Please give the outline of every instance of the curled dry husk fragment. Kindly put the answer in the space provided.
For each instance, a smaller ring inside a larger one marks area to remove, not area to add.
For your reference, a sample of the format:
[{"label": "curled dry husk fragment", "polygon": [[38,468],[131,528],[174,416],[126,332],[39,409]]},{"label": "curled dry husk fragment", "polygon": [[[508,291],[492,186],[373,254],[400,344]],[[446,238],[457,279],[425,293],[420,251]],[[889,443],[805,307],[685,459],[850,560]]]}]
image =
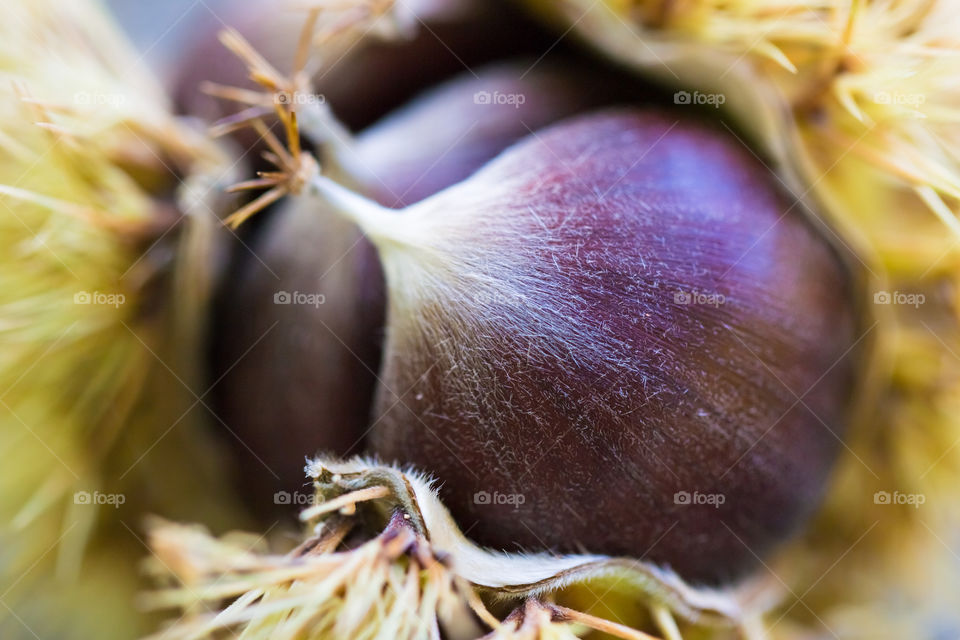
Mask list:
[{"label": "curled dry husk fragment", "polygon": [[864,330],[875,349],[863,405],[873,410],[855,426],[824,506],[807,534],[769,559],[756,581],[712,593],[691,588],[669,573],[639,562],[587,556],[557,557],[485,553],[466,542],[421,476],[363,461],[320,461],[311,466],[321,503],[305,512],[311,525],[305,545],[285,556],[254,550],[232,538],[218,540],[198,529],[162,523],[153,530],[154,572],[174,578],[172,587],[147,598],[152,607],[183,607],[187,615],[160,634],[169,637],[204,637],[242,630],[245,637],[428,637],[440,630],[452,637],[568,637],[601,633],[646,638],[639,628],[662,637],[951,637],[960,633],[957,533],[960,528],[960,346],[956,289],[960,268],[960,224],[955,220],[960,189],[960,8],[954,0],[896,2],[744,3],[567,0],[532,4],[610,58],[678,87],[678,103],[724,104],[717,114],[748,134],[744,141],[767,160],[800,203],[810,205],[828,239],[848,249],[869,282]]},{"label": "curled dry husk fragment", "polygon": [[[171,116],[162,90],[98,5],[84,0],[11,0],[4,2],[0,24],[0,390],[0,598],[0,637],[132,637],[141,629],[131,598],[136,589],[135,560],[145,551],[135,534],[140,518],[128,515],[131,505],[182,517],[210,517],[209,522],[232,522],[214,452],[194,429],[198,416],[192,382],[200,314],[212,276],[211,238],[219,225],[213,212],[221,191],[212,187],[218,177],[231,182],[228,158],[200,131],[194,131]],[[191,491],[193,484],[203,484],[209,491]]]},{"label": "curled dry husk fragment", "polygon": [[[518,638],[566,638],[593,631],[631,639],[651,637],[629,625],[657,627],[664,637],[679,638],[680,628],[733,636],[759,634],[760,618],[772,592],[758,583],[727,590],[693,589],[671,572],[638,560],[589,555],[511,554],[480,549],[465,538],[435,494],[432,481],[420,474],[362,459],[344,461],[317,459],[306,468],[316,488],[316,503],[300,513],[310,533],[304,542],[286,554],[269,553],[256,537],[235,534],[216,539],[200,527],[156,522],[149,539],[156,556],[148,564],[149,570],[171,586],[145,595],[144,604],[152,608],[182,608],[186,614],[155,637],[159,639],[214,637],[236,633],[244,637],[299,638]],[[574,607],[602,610],[604,615],[587,614]]]}]

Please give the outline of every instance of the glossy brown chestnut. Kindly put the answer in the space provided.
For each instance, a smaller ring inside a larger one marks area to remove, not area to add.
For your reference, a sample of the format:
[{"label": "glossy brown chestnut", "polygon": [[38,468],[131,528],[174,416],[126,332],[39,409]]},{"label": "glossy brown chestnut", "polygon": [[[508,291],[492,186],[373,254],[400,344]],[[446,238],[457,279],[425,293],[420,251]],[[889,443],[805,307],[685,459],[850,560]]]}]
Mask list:
[{"label": "glossy brown chestnut", "polygon": [[580,117],[543,130],[512,147],[468,179],[398,213],[388,212],[319,176],[312,184],[313,196],[360,222],[377,246],[387,275],[390,311],[371,447],[379,455],[435,474],[443,500],[468,536],[483,544],[504,549],[585,551],[638,557],[666,565],[694,582],[724,582],[743,575],[777,544],[796,531],[816,506],[841,441],[853,377],[852,351],[856,341],[851,278],[837,254],[811,226],[768,169],[728,133],[672,112],[621,110]]},{"label": "glossy brown chestnut", "polygon": [[[351,221],[317,207],[313,201],[292,199],[273,216],[251,245],[236,247],[239,258],[219,299],[213,354],[214,398],[219,416],[236,437],[230,438],[242,462],[244,491],[256,505],[269,507],[276,490],[292,492],[304,484],[303,457],[325,451],[342,455],[359,452],[370,417],[383,332],[385,295],[380,265],[374,249]],[[348,148],[339,149],[341,163],[353,168],[352,180],[385,205],[402,207],[463,179],[531,129],[620,96],[619,86],[595,73],[572,71],[553,63],[528,61],[498,64],[448,81],[366,131]],[[498,101],[494,96],[521,96]],[[289,504],[278,507],[290,514]],[[490,95],[490,103],[476,96]]]}]

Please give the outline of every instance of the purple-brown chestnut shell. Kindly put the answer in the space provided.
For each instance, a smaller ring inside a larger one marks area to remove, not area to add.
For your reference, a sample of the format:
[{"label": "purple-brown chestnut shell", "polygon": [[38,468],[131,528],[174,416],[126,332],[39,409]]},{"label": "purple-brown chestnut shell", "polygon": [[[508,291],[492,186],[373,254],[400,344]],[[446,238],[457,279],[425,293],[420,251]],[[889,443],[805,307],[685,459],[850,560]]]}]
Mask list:
[{"label": "purple-brown chestnut shell", "polygon": [[793,534],[816,507],[841,442],[853,381],[857,337],[851,277],[839,256],[808,221],[771,172],[729,133],[671,112],[619,110],[581,117],[545,129],[512,147],[467,180],[396,214],[410,222],[401,227],[373,214],[364,226],[379,247],[389,290],[388,330],[371,446],[377,454],[435,474],[443,500],[469,538],[496,548],[591,552],[638,557],[667,565],[692,582],[724,582],[744,575],[777,544]]}]

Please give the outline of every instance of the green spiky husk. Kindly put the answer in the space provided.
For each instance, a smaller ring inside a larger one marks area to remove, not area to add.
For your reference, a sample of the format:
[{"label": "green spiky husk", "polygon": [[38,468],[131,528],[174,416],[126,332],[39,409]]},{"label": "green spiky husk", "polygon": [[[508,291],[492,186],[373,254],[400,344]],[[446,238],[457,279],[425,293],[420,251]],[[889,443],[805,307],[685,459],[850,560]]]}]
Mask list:
[{"label": "green spiky husk", "polygon": [[[131,604],[136,588],[136,560],[145,552],[139,536],[141,509],[223,520],[230,511],[212,450],[195,430],[200,413],[194,408],[195,365],[183,357],[195,344],[202,325],[199,313],[209,285],[209,236],[216,223],[212,213],[183,218],[174,195],[190,175],[211,173],[229,163],[215,146],[174,119],[162,91],[96,3],[86,2],[27,1],[5,2],[0,29],[0,261],[0,445],[4,460],[0,483],[0,574],[4,607],[0,609],[0,637],[131,637],[143,630],[141,617]],[[185,287],[176,274],[185,268],[192,274]],[[196,482],[210,486],[209,494],[190,490]],[[96,504],[99,496],[111,496],[108,503]]]}]

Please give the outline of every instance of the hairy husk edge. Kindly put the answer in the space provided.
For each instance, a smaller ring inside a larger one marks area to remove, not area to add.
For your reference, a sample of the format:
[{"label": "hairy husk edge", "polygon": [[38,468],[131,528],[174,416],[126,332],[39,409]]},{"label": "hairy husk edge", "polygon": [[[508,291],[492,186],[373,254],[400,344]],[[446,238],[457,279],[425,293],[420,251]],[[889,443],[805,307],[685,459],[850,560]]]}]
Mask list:
[{"label": "hairy husk edge", "polygon": [[[755,635],[763,609],[771,603],[771,590],[756,583],[723,590],[692,588],[670,571],[638,560],[590,555],[513,554],[480,549],[463,536],[438,498],[432,480],[418,473],[359,458],[346,461],[316,459],[307,468],[316,490],[316,503],[300,513],[309,534],[304,542],[286,555],[267,551],[256,536],[231,534],[217,540],[200,527],[154,522],[149,541],[157,557],[149,562],[149,571],[167,587],[146,595],[142,603],[151,608],[180,608],[184,615],[154,637],[161,639],[212,637],[234,633],[243,637],[300,638],[440,638],[477,638],[488,634],[501,638],[576,636],[593,629],[628,638],[649,637],[621,622],[619,613],[635,624],[658,625],[666,638],[680,628]],[[643,616],[604,609],[603,604],[620,598],[647,603]],[[588,608],[605,610],[606,618],[572,608],[590,601]],[[513,612],[502,622],[493,612]],[[535,605],[536,614],[525,610]]]}]

